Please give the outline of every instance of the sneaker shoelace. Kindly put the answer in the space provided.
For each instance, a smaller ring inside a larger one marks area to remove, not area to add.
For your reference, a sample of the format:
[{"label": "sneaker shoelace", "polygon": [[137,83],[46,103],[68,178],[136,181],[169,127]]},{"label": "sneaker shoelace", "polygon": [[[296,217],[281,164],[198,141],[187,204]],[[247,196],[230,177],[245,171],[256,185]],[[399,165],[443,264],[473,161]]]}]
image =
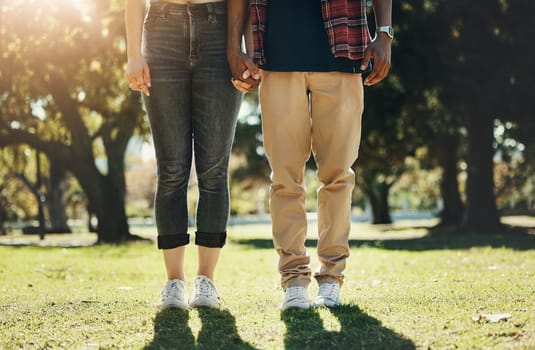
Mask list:
[{"label": "sneaker shoelace", "polygon": [[201,278],[197,280],[197,286],[196,284],[197,293],[202,296],[209,298],[214,298],[218,299],[217,291],[213,285],[208,279],[205,278]]},{"label": "sneaker shoelace", "polygon": [[288,293],[288,300],[301,299],[305,299],[304,293],[303,292],[303,288],[293,287],[291,287],[287,289]]},{"label": "sneaker shoelace", "polygon": [[170,296],[179,296],[180,294],[180,290],[179,285],[177,281],[171,281],[171,282],[168,287],[169,288],[164,288],[164,290],[162,292],[162,297],[167,298]]},{"label": "sneaker shoelace", "polygon": [[318,294],[324,298],[329,299],[334,301],[338,299],[337,286],[335,283],[324,283],[320,285],[320,286]]}]

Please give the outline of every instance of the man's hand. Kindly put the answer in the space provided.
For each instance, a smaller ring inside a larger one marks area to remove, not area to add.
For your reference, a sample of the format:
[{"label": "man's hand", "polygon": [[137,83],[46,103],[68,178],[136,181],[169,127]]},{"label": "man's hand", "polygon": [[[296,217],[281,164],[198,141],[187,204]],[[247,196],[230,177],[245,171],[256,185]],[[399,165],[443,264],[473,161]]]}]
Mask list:
[{"label": "man's hand", "polygon": [[373,71],[368,75],[364,81],[364,85],[369,86],[379,83],[382,80],[387,76],[391,65],[391,44],[392,40],[384,33],[377,33],[376,37],[370,44],[364,53],[364,56],[362,61],[361,70],[365,70],[369,66],[370,59],[373,59]]},{"label": "man's hand", "polygon": [[256,90],[260,82],[260,73],[258,67],[253,62],[251,58],[242,52],[228,51],[227,54],[227,58],[231,72],[233,85],[240,91],[244,93]]}]

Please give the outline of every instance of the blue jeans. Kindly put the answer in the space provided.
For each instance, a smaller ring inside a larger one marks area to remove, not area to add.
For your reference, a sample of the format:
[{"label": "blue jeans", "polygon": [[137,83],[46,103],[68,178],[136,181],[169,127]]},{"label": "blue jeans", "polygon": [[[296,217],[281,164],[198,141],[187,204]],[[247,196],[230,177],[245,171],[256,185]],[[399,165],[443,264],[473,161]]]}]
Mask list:
[{"label": "blue jeans", "polygon": [[189,244],[188,223],[187,192],[193,152],[199,188],[199,198],[197,210],[197,231],[195,241],[197,245],[208,247],[222,247],[226,240],[226,229],[229,213],[228,164],[242,95],[230,83],[231,74],[226,59],[226,41],[227,29],[226,2],[198,4],[176,4],[164,2],[152,3],[145,19],[143,34],[143,54],[150,68],[152,86],[150,97],[145,96],[144,101],[149,117],[157,161],[158,181],[155,203],[155,215],[158,233],[158,247],[164,250]]}]

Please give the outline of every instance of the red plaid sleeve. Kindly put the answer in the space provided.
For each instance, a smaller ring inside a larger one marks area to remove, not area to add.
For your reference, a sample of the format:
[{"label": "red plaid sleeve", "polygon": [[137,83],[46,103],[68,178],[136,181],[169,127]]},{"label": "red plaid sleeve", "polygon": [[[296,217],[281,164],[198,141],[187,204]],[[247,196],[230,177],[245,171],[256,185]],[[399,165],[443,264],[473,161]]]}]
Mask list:
[{"label": "red plaid sleeve", "polygon": [[366,0],[321,0],[322,10],[324,20],[324,24],[329,40],[331,46],[331,50],[335,57],[344,57],[353,60],[358,60],[362,58],[363,54],[371,39],[367,23],[366,12]]},{"label": "red plaid sleeve", "polygon": [[255,63],[260,64],[265,64],[265,59],[263,47],[264,40],[266,27],[267,9],[267,0],[251,0],[249,10],[250,8],[250,18],[252,26],[254,47],[254,59]]}]

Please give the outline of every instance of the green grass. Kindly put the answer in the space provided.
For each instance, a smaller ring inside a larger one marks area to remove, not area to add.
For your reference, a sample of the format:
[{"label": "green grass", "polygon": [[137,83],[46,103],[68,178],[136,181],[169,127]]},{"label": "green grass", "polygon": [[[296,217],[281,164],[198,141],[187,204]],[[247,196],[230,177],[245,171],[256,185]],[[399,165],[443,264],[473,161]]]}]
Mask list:
[{"label": "green grass", "polygon": [[[0,246],[0,349],[109,349],[191,349],[334,349],[535,349],[535,236],[516,233],[481,236],[439,232],[427,235],[427,227],[414,228],[409,225],[375,227],[355,223],[351,254],[342,291],[343,306],[331,309],[280,312],[279,308],[282,297],[276,265],[277,257],[269,237],[269,226],[237,226],[230,229],[230,240],[223,252],[218,269],[216,283],[224,301],[223,310],[156,311],[155,304],[165,277],[160,254],[152,243],[136,242],[122,246],[56,247],[30,246]],[[511,318],[497,323],[471,321],[475,314],[511,313]],[[187,255],[187,277],[192,281],[196,270],[196,254],[193,244]],[[64,240],[66,236],[51,236],[44,241],[52,243]],[[315,249],[311,240],[309,250],[316,268]],[[314,283],[309,289],[312,296],[318,289]],[[14,242],[13,238],[7,237],[0,242]],[[149,236],[151,229],[138,232]]]}]

